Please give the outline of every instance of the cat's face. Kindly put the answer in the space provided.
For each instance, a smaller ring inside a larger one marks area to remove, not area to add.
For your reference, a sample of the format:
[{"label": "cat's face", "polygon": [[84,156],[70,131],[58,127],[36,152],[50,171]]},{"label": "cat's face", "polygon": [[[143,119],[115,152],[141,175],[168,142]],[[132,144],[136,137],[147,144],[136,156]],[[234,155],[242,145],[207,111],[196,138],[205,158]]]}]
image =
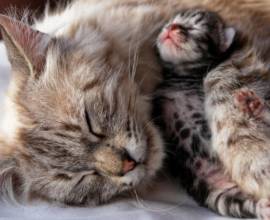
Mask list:
[{"label": "cat's face", "polygon": [[[15,173],[20,180],[23,193],[31,198],[35,197],[58,201],[70,204],[97,204],[105,202],[122,192],[133,189],[149,181],[161,166],[163,156],[160,135],[152,123],[149,116],[150,108],[148,101],[142,96],[136,84],[130,77],[123,65],[111,66],[110,63],[115,62],[115,56],[111,57],[110,44],[96,34],[94,38],[89,38],[84,42],[80,39],[51,39],[47,35],[33,31],[29,27],[14,23],[9,23],[8,18],[0,18],[0,25],[2,20],[2,27],[14,73],[13,83],[15,87],[12,97],[15,103],[17,119],[20,125],[16,130],[16,142],[19,146],[15,153],[11,152],[8,157],[16,161]],[[23,43],[24,39],[17,32],[12,28],[17,24],[16,30],[25,30],[29,41],[30,33],[37,42],[32,42],[30,47]],[[41,47],[38,42],[43,42]]]},{"label": "cat's face", "polygon": [[157,46],[162,60],[176,64],[187,62],[195,62],[205,58],[210,59],[214,59],[228,49],[232,44],[235,33],[234,29],[230,28],[226,28],[222,20],[216,13],[199,9],[187,9],[189,10],[184,10],[176,15],[162,30],[157,40]]}]

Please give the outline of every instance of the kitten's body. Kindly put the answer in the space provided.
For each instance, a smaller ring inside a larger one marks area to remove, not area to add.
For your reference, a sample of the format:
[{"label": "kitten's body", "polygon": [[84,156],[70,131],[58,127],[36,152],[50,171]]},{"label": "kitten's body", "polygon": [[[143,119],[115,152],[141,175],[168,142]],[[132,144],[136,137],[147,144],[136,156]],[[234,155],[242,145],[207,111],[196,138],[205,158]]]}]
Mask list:
[{"label": "kitten's body", "polygon": [[[268,25],[269,14],[266,8],[268,1],[258,2],[247,0],[237,2],[222,0],[217,1],[163,0],[152,1],[122,0],[79,0],[53,15],[49,15],[33,26],[49,35],[36,32],[25,26],[1,17],[0,22],[8,48],[14,73],[9,95],[10,107],[7,111],[3,128],[3,138],[1,146],[1,179],[2,193],[18,192],[28,198],[38,197],[72,204],[95,204],[105,202],[124,191],[143,185],[160,169],[162,157],[160,135],[150,121],[150,109],[142,94],[150,94],[159,80],[160,67],[154,54],[153,43],[159,27],[180,8],[197,5],[204,5],[214,10],[218,10],[227,15],[227,19],[245,29],[248,23],[254,29],[261,21],[249,22],[254,14],[258,13],[265,16],[264,22]],[[105,138],[105,144],[98,147],[94,145],[97,150],[93,152],[87,148],[89,139],[96,141],[105,137],[100,132],[117,133],[116,137],[109,139]],[[127,149],[134,159],[147,158],[144,165],[133,171],[129,168],[136,168],[130,163],[123,163],[131,159],[124,153]],[[96,115],[94,122],[89,122],[88,111]],[[95,171],[86,169],[95,165],[102,176],[96,175]],[[130,172],[121,177],[123,167]],[[114,120],[107,115],[115,112]],[[113,108],[110,103],[115,103],[117,108]],[[85,108],[84,99],[89,101]],[[12,181],[16,189],[11,189]],[[137,97],[129,102],[130,97]],[[43,60],[46,55],[46,66]],[[124,77],[124,82],[118,79]],[[96,76],[100,80],[93,80]],[[126,123],[120,119],[127,119]],[[264,37],[263,33],[257,36]],[[136,80],[132,80],[133,75]]]},{"label": "kitten's body", "polygon": [[[223,34],[227,30],[222,26],[222,22],[217,16],[211,12],[195,9],[185,10],[169,22],[161,33],[158,42],[158,47],[161,59],[165,62],[164,75],[164,81],[159,87],[156,98],[154,102],[156,107],[155,118],[161,116],[161,120],[157,120],[159,124],[164,130],[165,139],[168,144],[167,149],[169,170],[171,170],[173,176],[177,177],[188,192],[201,204],[219,212],[224,215],[230,215],[238,217],[251,217],[262,214],[259,204],[264,203],[263,199],[256,205],[251,197],[241,191],[241,184],[237,185],[225,171],[217,156],[212,152],[210,139],[211,135],[206,118],[204,107],[204,102],[205,98],[203,84],[204,78],[210,70],[223,60],[228,58],[227,50],[231,43],[234,36],[232,30],[228,29],[228,34],[224,36],[230,38],[225,50],[212,54],[215,51],[219,51],[219,45],[214,43],[209,40],[203,41],[204,37],[212,35],[213,39],[222,44]],[[177,35],[185,35],[183,29],[188,31],[185,41],[183,36],[179,37]],[[231,158],[229,154],[220,156],[222,158]],[[198,33],[192,33],[192,29],[196,29]],[[231,115],[226,115],[224,120]],[[192,44],[192,38],[196,39]],[[175,45],[181,49],[175,49]],[[175,30],[178,25],[179,31]],[[219,25],[223,28],[218,29]],[[240,161],[244,161],[243,157]],[[233,159],[228,163],[232,163]]]}]

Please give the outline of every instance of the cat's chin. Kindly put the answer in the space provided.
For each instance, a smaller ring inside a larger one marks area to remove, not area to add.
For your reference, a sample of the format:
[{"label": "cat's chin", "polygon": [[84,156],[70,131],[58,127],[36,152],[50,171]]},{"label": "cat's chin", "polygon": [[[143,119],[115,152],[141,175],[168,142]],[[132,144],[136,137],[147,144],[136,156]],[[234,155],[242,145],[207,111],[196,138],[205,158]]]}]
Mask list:
[{"label": "cat's chin", "polygon": [[125,176],[121,177],[120,181],[123,188],[123,191],[127,191],[140,190],[144,189],[155,177],[160,169],[162,168],[163,160],[165,155],[164,152],[163,142],[161,138],[160,132],[153,126],[151,125],[146,127],[146,132],[148,136],[147,146],[148,148],[146,158],[143,162],[137,165],[135,169],[126,174]]},{"label": "cat's chin", "polygon": [[143,188],[157,175],[158,171],[162,168],[163,160],[165,155],[164,152],[163,141],[162,141],[160,133],[157,128],[156,128],[152,125],[148,125],[146,128],[146,133],[148,137],[147,142],[147,151],[146,155],[145,160],[138,164],[133,170],[129,172],[124,176],[117,180],[122,186],[124,191],[129,190],[133,190],[137,188]]},{"label": "cat's chin", "polygon": [[166,41],[162,43],[158,43],[158,47],[160,56],[162,60],[167,62],[176,64],[179,63],[180,58],[179,55],[180,52],[184,52],[183,51],[182,47],[178,46],[177,46],[170,40],[166,40]]}]

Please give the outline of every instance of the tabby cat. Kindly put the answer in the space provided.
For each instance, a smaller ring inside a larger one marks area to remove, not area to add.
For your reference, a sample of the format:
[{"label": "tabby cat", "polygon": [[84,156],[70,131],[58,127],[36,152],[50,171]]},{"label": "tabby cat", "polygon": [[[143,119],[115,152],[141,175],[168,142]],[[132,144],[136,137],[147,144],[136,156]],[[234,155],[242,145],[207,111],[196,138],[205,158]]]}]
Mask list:
[{"label": "tabby cat", "polygon": [[[157,123],[163,128],[165,139],[168,144],[168,167],[174,177],[178,177],[181,183],[188,192],[201,204],[219,212],[220,214],[238,217],[246,217],[265,216],[265,210],[260,210],[261,204],[265,202],[263,199],[256,204],[248,194],[243,193],[240,187],[230,179],[230,175],[226,174],[218,158],[211,151],[211,133],[209,130],[204,111],[204,94],[203,81],[208,72],[230,56],[230,48],[233,42],[235,35],[235,29],[226,26],[218,14],[206,10],[194,9],[183,10],[165,26],[158,37],[157,44],[159,55],[164,65],[164,81],[158,88],[154,102],[156,107],[154,117],[158,118]],[[231,117],[227,114],[224,119]]]},{"label": "tabby cat", "polygon": [[[98,204],[106,202],[114,196],[147,184],[161,167],[163,156],[163,144],[158,130],[150,119],[151,105],[146,96],[158,80],[158,68],[152,47],[154,40],[153,34],[160,26],[162,16],[155,6],[140,4],[136,7],[132,7],[128,4],[116,5],[111,2],[98,2],[81,0],[74,2],[62,11],[47,15],[41,21],[37,21],[32,28],[26,24],[3,15],[0,16],[0,24],[12,69],[12,80],[5,113],[1,126],[1,179],[2,193],[16,199],[30,200],[36,198],[76,205]],[[124,35],[125,31],[133,25],[140,23],[145,20],[144,24]],[[138,55],[143,60],[151,60],[147,64],[134,62]],[[149,27],[149,35],[141,36],[141,28]],[[111,7],[114,7],[105,14],[99,12]],[[141,68],[149,78],[140,75]],[[140,54],[139,48],[144,46],[144,53]],[[128,16],[137,18],[126,22]],[[130,14],[121,14],[127,8]],[[114,26],[110,23],[115,19]],[[157,68],[147,66],[157,66]]]}]

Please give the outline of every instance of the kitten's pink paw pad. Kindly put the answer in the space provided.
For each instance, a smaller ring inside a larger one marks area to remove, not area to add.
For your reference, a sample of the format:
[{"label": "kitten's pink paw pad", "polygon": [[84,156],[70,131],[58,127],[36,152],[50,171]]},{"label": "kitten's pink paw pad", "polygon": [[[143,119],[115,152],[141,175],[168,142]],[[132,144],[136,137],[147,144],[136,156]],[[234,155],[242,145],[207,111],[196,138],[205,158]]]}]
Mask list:
[{"label": "kitten's pink paw pad", "polygon": [[246,89],[242,89],[242,90],[237,91],[234,96],[235,100],[235,105],[244,113],[254,117],[259,117],[263,109],[264,105],[260,98],[251,90]]},{"label": "kitten's pink paw pad", "polygon": [[267,199],[261,199],[257,204],[256,211],[257,209],[257,214],[259,219],[268,220],[270,220],[270,201]]}]

